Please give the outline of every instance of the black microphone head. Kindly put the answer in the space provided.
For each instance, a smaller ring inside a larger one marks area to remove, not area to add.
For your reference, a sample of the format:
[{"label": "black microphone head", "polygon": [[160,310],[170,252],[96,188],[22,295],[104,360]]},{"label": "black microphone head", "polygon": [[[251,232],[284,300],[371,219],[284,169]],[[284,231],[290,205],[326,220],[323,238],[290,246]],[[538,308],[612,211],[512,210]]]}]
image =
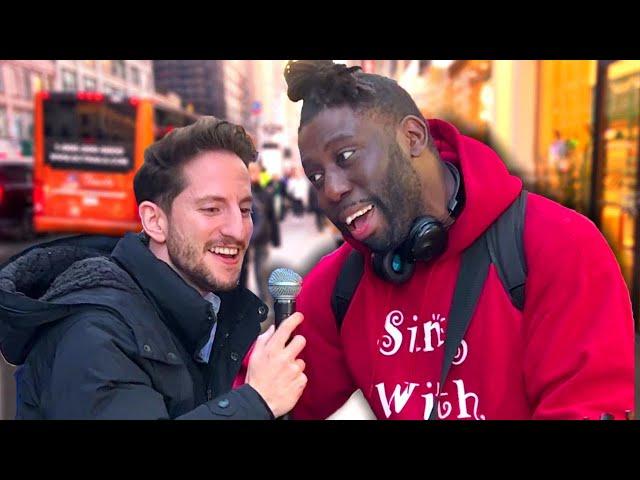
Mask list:
[{"label": "black microphone head", "polygon": [[271,295],[275,301],[282,300],[294,300],[300,291],[302,284],[302,280],[301,276],[291,269],[285,268],[278,268],[272,272],[268,280],[268,288]]}]

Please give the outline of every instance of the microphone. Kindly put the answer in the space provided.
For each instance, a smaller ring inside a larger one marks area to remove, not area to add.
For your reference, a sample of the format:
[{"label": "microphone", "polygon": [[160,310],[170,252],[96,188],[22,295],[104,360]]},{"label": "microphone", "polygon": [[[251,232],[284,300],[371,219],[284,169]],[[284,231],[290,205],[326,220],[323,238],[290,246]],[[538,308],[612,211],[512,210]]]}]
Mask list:
[{"label": "microphone", "polygon": [[292,270],[287,268],[278,268],[273,271],[268,280],[268,289],[274,300],[275,327],[278,328],[281,322],[293,314],[296,310],[295,300],[301,289],[302,283],[302,279],[299,274]]},{"label": "microphone", "polygon": [[[268,281],[268,289],[274,300],[274,321],[276,328],[287,318],[293,314],[296,310],[296,305],[295,300],[300,291],[302,284],[302,279],[299,274],[292,270],[287,268],[279,268],[272,271]],[[290,420],[289,413],[278,418],[284,420]]]}]

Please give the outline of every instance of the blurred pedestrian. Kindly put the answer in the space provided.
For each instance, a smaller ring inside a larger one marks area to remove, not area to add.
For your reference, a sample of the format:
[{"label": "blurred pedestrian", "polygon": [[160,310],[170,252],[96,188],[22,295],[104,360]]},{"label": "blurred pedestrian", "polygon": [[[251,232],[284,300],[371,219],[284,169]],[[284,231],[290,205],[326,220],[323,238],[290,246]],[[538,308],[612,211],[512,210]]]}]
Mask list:
[{"label": "blurred pedestrian", "polygon": [[267,263],[269,256],[270,246],[280,247],[280,227],[274,207],[274,197],[275,185],[271,182],[264,183],[264,177],[260,164],[256,162],[251,162],[248,167],[251,183],[251,189],[253,197],[253,210],[252,214],[253,224],[253,232],[249,249],[249,260],[253,265],[255,281],[258,294],[262,301],[268,303],[272,300],[268,292],[268,280]]},{"label": "blurred pedestrian", "polygon": [[295,216],[301,217],[304,213],[305,205],[308,198],[309,182],[305,176],[301,168],[299,167],[293,169],[293,176],[288,181],[287,188],[293,203],[292,208]]}]

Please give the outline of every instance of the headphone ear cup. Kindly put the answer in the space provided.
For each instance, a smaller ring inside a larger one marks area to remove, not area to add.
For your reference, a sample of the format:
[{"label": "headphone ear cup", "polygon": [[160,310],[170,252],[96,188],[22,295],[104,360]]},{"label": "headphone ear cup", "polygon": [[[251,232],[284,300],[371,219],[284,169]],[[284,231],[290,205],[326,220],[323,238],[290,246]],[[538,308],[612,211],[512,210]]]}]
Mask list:
[{"label": "headphone ear cup", "polygon": [[406,282],[412,275],[415,268],[415,264],[406,260],[396,251],[391,251],[384,254],[373,253],[372,258],[372,262],[374,270],[378,276],[387,281],[394,284],[401,284]]},{"label": "headphone ear cup", "polygon": [[427,262],[437,257],[443,253],[447,246],[448,234],[443,224],[437,220],[431,217],[422,217],[414,223],[407,241],[408,246],[406,256],[414,261],[420,260]]}]

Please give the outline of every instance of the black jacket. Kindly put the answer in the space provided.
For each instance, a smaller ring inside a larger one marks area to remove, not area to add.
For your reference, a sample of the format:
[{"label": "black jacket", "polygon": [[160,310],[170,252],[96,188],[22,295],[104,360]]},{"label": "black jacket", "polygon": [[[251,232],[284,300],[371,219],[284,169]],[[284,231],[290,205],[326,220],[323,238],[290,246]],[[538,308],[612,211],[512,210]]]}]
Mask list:
[{"label": "black jacket", "polygon": [[253,244],[265,245],[270,244],[276,247],[280,247],[280,231],[279,222],[275,213],[274,198],[274,187],[270,185],[264,188],[256,184],[252,184],[253,206],[253,213],[252,217],[254,227],[251,242]]},{"label": "black jacket", "polygon": [[221,302],[215,339],[209,364],[198,363],[193,359],[206,342],[216,317],[212,306],[165,263],[157,259],[148,248],[141,235],[127,234],[121,239],[97,236],[69,237],[33,247],[14,258],[0,270],[0,349],[8,362],[20,366],[17,373],[17,419],[270,419],[274,416],[259,394],[248,385],[230,389],[244,357],[259,333],[260,324],[267,316],[267,307],[249,291],[241,289],[219,294]]}]

